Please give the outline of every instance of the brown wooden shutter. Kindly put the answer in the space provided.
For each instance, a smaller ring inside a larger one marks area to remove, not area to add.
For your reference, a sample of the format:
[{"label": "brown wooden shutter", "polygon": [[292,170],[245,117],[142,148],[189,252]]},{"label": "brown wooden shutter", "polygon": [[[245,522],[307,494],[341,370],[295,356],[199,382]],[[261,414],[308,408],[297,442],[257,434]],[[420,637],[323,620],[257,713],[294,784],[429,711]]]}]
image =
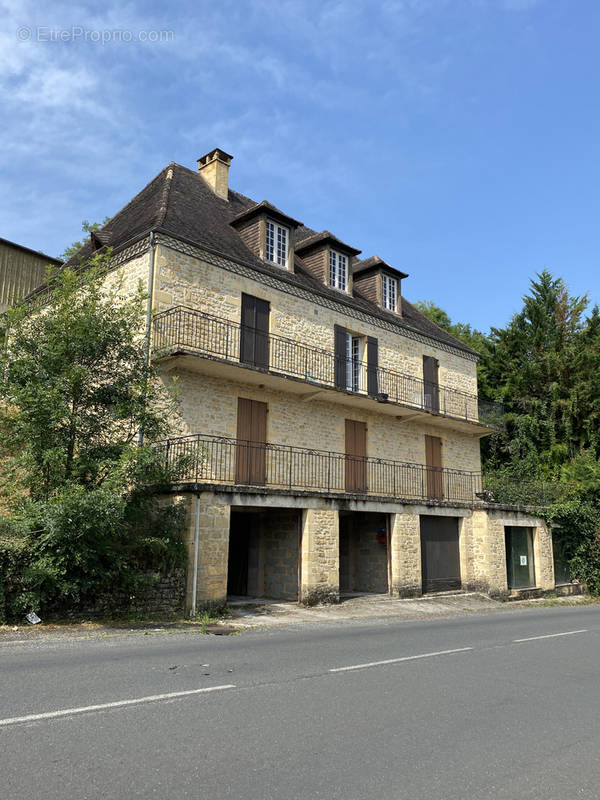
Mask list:
[{"label": "brown wooden shutter", "polygon": [[267,369],[269,365],[269,313],[270,309],[269,302],[244,293],[242,294],[240,340],[240,362]]},{"label": "brown wooden shutter", "polygon": [[269,368],[269,315],[270,309],[269,302],[255,297],[256,308],[255,329],[255,366],[267,369]]},{"label": "brown wooden shutter", "polygon": [[439,381],[438,377],[439,363],[435,358],[423,355],[423,362],[424,392],[424,404],[427,409],[435,412],[439,412]]},{"label": "brown wooden shutter", "polygon": [[442,468],[442,440],[438,437],[425,435],[426,466],[427,488],[427,497],[431,499],[443,499]]},{"label": "brown wooden shutter", "polygon": [[342,389],[346,389],[347,383],[346,352],[346,329],[338,325],[334,325],[334,350],[335,354],[334,377],[334,384],[336,388]]},{"label": "brown wooden shutter", "polygon": [[267,404],[262,402],[238,397],[237,441],[236,450],[236,483],[240,484],[263,485],[266,480],[266,430]]},{"label": "brown wooden shutter", "polygon": [[369,395],[374,396],[379,393],[378,384],[378,340],[374,337],[367,337],[367,390]]},{"label": "brown wooden shutter", "polygon": [[366,436],[366,423],[358,421],[345,419],[346,468],[345,481],[346,491],[351,492],[365,492],[367,487],[366,476],[366,457],[367,453]]},{"label": "brown wooden shutter", "polygon": [[255,318],[255,299],[253,296],[242,294],[241,301],[241,317],[240,340],[240,361],[248,364],[252,364],[254,360],[254,340]]}]

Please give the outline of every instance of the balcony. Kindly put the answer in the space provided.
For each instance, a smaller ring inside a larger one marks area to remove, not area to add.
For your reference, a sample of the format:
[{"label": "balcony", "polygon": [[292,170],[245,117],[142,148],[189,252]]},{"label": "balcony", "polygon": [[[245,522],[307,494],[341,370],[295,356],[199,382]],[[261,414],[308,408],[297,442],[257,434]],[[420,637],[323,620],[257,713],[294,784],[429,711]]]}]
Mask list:
[{"label": "balcony", "polygon": [[373,497],[397,500],[423,500],[472,504],[479,501],[477,495],[481,490],[481,474],[475,472],[429,467],[419,464],[373,458],[358,458],[341,453],[295,447],[281,444],[255,442],[199,434],[169,439],[157,445],[174,477],[175,482],[183,484],[230,485],[322,494],[348,494],[364,498]]},{"label": "balcony", "polygon": [[[367,362],[354,360],[337,365],[335,353],[319,348],[309,347],[291,339],[244,328],[254,341],[254,348],[241,347],[242,328],[240,324],[195,310],[179,306],[154,315],[154,358],[164,359],[173,356],[198,356],[211,361],[252,370],[259,373],[254,382],[267,383],[266,376],[293,380],[310,389],[306,396],[315,397],[320,389],[335,390],[339,397],[329,396],[332,401],[348,402],[348,395],[364,400],[368,409],[374,401],[380,402],[379,411],[403,417],[426,415],[429,422],[439,425],[446,421],[456,423],[449,426],[463,430],[478,426],[482,435],[504,429],[503,405],[451,388],[426,382],[418,378],[381,367],[370,367]],[[339,377],[340,368],[347,379],[342,387],[336,381],[336,371]],[[294,390],[278,381],[272,388]],[[236,379],[235,374],[215,372]]]}]

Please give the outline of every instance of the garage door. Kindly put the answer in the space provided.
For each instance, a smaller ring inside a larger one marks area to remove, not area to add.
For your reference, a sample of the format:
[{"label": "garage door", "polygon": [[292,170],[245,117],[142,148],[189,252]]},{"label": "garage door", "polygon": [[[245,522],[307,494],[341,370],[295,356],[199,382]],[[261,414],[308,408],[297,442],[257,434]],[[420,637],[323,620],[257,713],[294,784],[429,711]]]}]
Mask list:
[{"label": "garage door", "polygon": [[420,516],[422,574],[423,592],[440,591],[446,591],[461,588],[458,518],[431,516]]}]

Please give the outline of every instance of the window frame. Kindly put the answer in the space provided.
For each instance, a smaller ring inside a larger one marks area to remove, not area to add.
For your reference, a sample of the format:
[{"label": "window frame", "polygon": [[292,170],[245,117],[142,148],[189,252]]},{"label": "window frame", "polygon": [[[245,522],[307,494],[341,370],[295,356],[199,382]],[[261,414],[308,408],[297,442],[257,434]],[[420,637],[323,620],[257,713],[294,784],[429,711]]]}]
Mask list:
[{"label": "window frame", "polygon": [[[384,309],[397,313],[398,305],[398,301],[399,287],[397,278],[382,273],[382,305]],[[390,297],[391,293],[390,290],[393,286],[393,308],[390,304]]]},{"label": "window frame", "polygon": [[363,336],[355,334],[350,331],[346,331],[346,361],[345,382],[347,391],[355,392],[359,392],[363,391],[363,371],[364,351],[365,345]]},{"label": "window frame", "polygon": [[[284,269],[288,269],[290,250],[291,233],[290,228],[272,219],[268,218],[265,221],[265,260]],[[282,250],[281,241],[283,232],[285,232],[285,251],[282,256]]]},{"label": "window frame", "polygon": [[[329,254],[329,286],[340,291],[348,292],[349,278],[349,259],[347,255],[330,247]],[[341,286],[339,280],[341,273],[340,264],[343,263],[344,286]]]}]

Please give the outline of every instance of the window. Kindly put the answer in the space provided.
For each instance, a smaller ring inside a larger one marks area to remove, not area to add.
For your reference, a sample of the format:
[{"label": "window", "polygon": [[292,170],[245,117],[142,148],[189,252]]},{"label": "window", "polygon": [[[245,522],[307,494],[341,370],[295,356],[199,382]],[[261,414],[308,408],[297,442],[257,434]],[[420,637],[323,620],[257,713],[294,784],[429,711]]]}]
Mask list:
[{"label": "window", "polygon": [[363,346],[362,337],[354,335],[350,333],[346,333],[346,387],[348,391],[361,391],[362,387],[362,365]]},{"label": "window", "polygon": [[287,269],[288,261],[288,252],[289,232],[287,228],[268,220],[266,222],[266,259]]},{"label": "window", "polygon": [[330,249],[330,285],[335,288],[339,289],[343,291],[347,291],[348,277],[348,261],[347,256]]},{"label": "window", "polygon": [[398,284],[397,279],[391,277],[384,274],[382,277],[382,299],[384,308],[396,312],[397,310],[397,306]]}]

